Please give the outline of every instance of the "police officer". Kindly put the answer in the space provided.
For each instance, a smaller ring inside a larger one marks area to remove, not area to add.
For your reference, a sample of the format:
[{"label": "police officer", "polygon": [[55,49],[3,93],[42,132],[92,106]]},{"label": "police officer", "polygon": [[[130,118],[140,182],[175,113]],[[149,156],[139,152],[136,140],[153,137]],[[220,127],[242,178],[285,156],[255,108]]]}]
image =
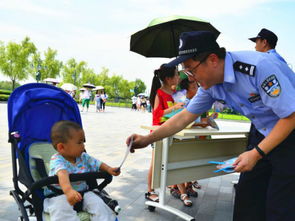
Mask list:
[{"label": "police officer", "polygon": [[205,31],[187,32],[181,34],[180,40],[179,57],[168,64],[174,66],[182,63],[186,73],[200,83],[201,87],[186,109],[176,115],[151,133],[145,136],[134,134],[127,138],[126,143],[129,144],[132,136],[134,141],[132,147],[132,153],[136,149],[145,147],[149,144],[168,136],[171,136],[184,128],[202,113],[210,109],[214,101],[223,100],[228,106],[246,116],[253,122],[257,129],[264,137],[257,145],[251,147],[239,156],[235,163],[235,171],[242,172],[236,192],[234,215],[234,221],[291,221],[295,220],[295,172],[294,168],[295,150],[295,95],[295,76],[289,67],[268,54],[251,51],[247,52],[226,52],[224,48],[219,48],[213,33]]},{"label": "police officer", "polygon": [[[252,41],[255,42],[255,47],[256,51],[269,53],[270,54],[274,56],[279,60],[285,63],[286,63],[285,59],[275,50],[275,48],[277,44],[278,38],[276,34],[269,30],[265,28],[262,28],[256,37],[248,38]],[[250,132],[249,131],[248,141],[248,145],[257,145],[264,137],[255,127],[253,123],[251,123]]]},{"label": "police officer", "polygon": [[271,31],[267,29],[263,28],[258,34],[256,37],[249,38],[249,40],[250,40],[256,43],[255,47],[256,51],[262,52],[266,52],[272,54],[280,60],[286,63],[285,59],[277,53],[275,49],[278,39],[277,35]]}]

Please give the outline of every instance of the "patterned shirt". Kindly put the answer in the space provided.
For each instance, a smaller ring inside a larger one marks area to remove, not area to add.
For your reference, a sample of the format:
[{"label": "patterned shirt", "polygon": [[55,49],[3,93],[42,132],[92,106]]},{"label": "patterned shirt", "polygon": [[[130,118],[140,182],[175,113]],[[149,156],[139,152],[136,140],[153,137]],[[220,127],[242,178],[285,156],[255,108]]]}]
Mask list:
[{"label": "patterned shirt", "polygon": [[[76,163],[74,164],[66,160],[63,156],[58,153],[57,153],[51,156],[50,165],[49,176],[53,176],[56,175],[58,171],[62,170],[66,170],[69,174],[73,174],[90,172],[94,172],[99,171],[100,165],[101,167],[102,162],[94,158],[87,154],[88,153],[83,152],[80,157],[76,157]],[[88,187],[85,181],[79,181],[75,182],[71,182],[72,187],[77,191],[83,191],[88,189]],[[52,194],[53,192],[47,188],[45,188],[44,194],[47,195]],[[60,185],[57,184],[53,186],[59,189],[61,189]]]}]

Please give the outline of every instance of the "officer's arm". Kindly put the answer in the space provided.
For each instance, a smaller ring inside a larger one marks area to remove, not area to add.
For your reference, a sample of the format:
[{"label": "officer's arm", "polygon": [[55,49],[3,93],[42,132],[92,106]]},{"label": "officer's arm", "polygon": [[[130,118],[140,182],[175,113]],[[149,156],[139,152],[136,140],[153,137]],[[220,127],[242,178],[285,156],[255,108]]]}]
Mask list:
[{"label": "officer's arm", "polygon": [[151,133],[147,135],[144,136],[136,134],[133,134],[127,138],[126,143],[128,146],[132,141],[132,146],[130,150],[132,153],[136,149],[144,148],[145,147],[150,144],[162,139],[173,135],[185,128],[188,124],[194,121],[199,115],[200,114],[194,114],[184,109],[179,113],[175,115]]},{"label": "officer's arm", "polygon": [[185,128],[185,127],[196,119],[199,115],[200,114],[193,114],[185,109],[180,112],[171,118],[163,124],[157,129],[148,135],[148,138],[150,142],[151,143],[173,135]]},{"label": "officer's arm", "polygon": [[280,144],[283,140],[285,140],[290,133],[295,129],[295,113],[294,111],[291,115],[285,118],[280,119],[276,124],[267,137],[261,141],[258,145],[266,154],[270,152],[273,148]]}]

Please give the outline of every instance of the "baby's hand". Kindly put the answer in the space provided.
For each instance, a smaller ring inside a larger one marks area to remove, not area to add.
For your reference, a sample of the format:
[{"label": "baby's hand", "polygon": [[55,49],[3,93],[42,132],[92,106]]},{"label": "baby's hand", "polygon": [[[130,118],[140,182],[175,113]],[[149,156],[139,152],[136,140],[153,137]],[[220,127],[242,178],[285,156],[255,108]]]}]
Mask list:
[{"label": "baby's hand", "polygon": [[120,175],[121,171],[120,172],[120,168],[116,167],[116,168],[109,167],[107,172],[112,175],[115,176],[116,176]]},{"label": "baby's hand", "polygon": [[67,198],[67,202],[68,200],[69,204],[73,206],[74,205],[78,202],[82,200],[82,197],[80,193],[73,189],[71,189],[65,193],[65,194]]}]

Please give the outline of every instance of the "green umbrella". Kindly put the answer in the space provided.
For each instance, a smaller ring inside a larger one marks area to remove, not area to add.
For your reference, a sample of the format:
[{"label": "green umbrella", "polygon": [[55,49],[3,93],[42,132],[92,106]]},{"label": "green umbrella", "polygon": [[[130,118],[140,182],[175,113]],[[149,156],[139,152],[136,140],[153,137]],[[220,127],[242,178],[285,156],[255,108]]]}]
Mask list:
[{"label": "green umbrella", "polygon": [[213,27],[210,23],[204,20],[200,19],[196,17],[186,16],[171,16],[167,17],[164,17],[153,19],[150,23],[147,28],[144,29],[137,32],[131,36],[130,46],[130,50],[137,53],[147,57],[161,57],[170,58],[178,56],[179,37],[182,32],[195,31],[211,31],[216,34],[216,39],[220,33],[217,29]]}]

